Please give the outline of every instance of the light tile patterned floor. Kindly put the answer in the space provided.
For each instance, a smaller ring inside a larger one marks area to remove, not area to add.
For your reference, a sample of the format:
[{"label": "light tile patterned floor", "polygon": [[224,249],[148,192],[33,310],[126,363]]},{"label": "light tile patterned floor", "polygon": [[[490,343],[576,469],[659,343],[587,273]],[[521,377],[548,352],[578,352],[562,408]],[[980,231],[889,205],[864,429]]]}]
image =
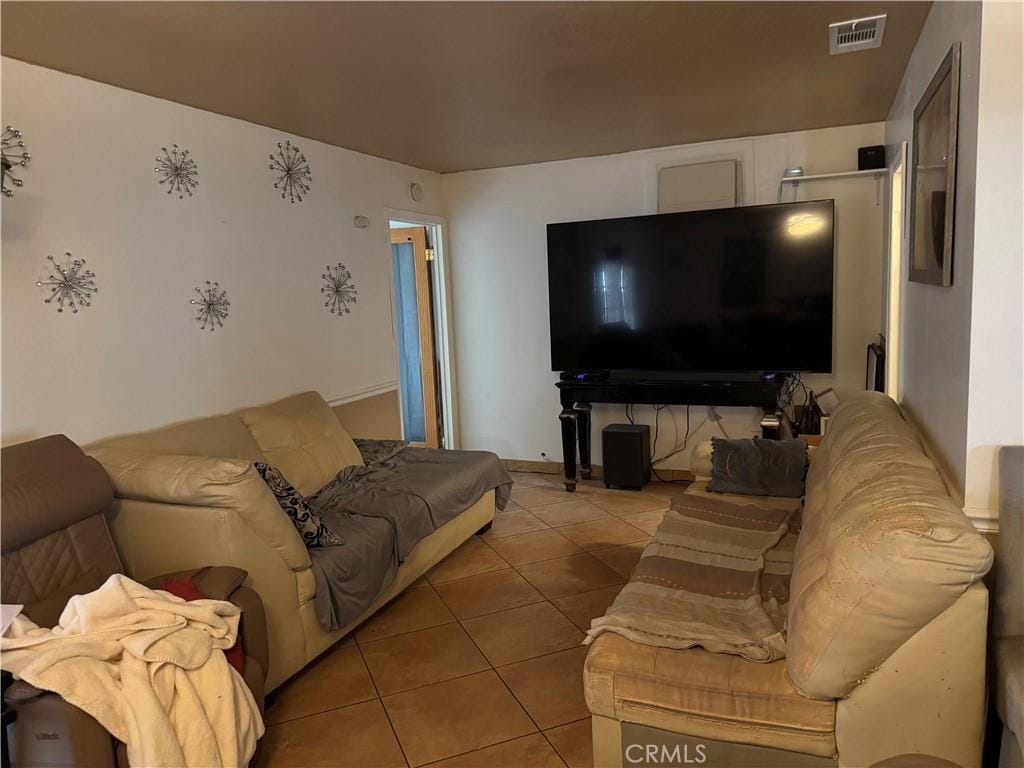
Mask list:
[{"label": "light tile patterned floor", "polygon": [[684,484],[652,484],[642,493],[606,490],[599,482],[582,482],[574,495],[565,492],[558,475],[516,473],[512,501],[486,534],[474,537],[348,638],[281,689],[267,715],[268,728],[261,755],[261,766],[384,768],[395,766],[465,768],[591,768],[590,721],[582,693],[582,664],[587,651],[580,644],[591,619],[602,614],[621,588],[672,496],[683,491]]}]

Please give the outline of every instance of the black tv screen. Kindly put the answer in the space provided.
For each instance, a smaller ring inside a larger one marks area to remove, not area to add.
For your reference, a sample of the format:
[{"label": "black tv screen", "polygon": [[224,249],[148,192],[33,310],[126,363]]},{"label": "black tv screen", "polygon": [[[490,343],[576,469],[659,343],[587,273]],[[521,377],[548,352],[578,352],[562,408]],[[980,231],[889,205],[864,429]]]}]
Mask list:
[{"label": "black tv screen", "polygon": [[691,372],[831,372],[833,319],[833,201],[827,200],[551,224],[547,227],[552,369],[556,371],[631,370]]}]

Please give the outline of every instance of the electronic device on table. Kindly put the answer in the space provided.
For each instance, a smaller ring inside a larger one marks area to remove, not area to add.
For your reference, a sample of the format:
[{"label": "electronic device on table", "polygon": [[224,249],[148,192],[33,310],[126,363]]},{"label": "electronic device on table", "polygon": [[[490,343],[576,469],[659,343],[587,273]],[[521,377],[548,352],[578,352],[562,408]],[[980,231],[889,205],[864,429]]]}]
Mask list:
[{"label": "electronic device on table", "polygon": [[590,477],[590,412],[592,403],[726,405],[762,407],[764,436],[778,437],[784,419],[777,405],[790,373],[831,373],[833,352],[834,201],[824,200],[551,224],[547,227],[552,371],[560,371],[561,426],[566,489],[575,489],[577,444],[583,478]]}]

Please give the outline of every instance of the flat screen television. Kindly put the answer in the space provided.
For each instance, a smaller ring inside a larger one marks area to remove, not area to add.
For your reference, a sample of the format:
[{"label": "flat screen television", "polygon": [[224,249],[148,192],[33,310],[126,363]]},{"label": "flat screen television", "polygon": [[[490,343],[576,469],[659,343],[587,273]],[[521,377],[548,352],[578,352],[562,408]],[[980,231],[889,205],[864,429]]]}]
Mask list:
[{"label": "flat screen television", "polygon": [[700,373],[832,372],[834,230],[833,201],[825,200],[551,224],[547,228],[552,370],[572,372],[618,370]]}]

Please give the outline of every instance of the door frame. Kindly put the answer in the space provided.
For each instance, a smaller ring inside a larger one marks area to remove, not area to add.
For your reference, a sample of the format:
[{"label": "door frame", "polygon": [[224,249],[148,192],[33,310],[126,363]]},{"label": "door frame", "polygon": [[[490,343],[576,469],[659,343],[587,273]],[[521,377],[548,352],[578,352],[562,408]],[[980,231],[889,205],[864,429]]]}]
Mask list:
[{"label": "door frame", "polygon": [[[887,192],[885,267],[883,274],[883,331],[885,339],[885,390],[897,403],[901,400],[903,313],[906,285],[908,245],[908,142],[900,142],[887,167],[889,182]],[[894,275],[893,252],[894,239],[893,218],[895,200],[894,191],[898,191],[900,195],[899,263],[895,265],[897,271]],[[902,166],[900,188],[896,190],[897,178],[896,170]]]},{"label": "door frame", "polygon": [[447,240],[447,219],[441,216],[385,207],[386,224],[383,231],[389,284],[389,300],[395,356],[396,373],[398,369],[397,324],[394,308],[394,278],[391,254],[391,220],[427,227],[430,244],[434,251],[433,268],[434,283],[433,308],[435,352],[438,363],[438,386],[441,403],[440,415],[443,431],[439,441],[442,448],[458,448],[460,444],[454,360],[454,324],[451,303],[451,282]]},{"label": "door frame", "polygon": [[[417,340],[420,356],[419,373],[424,420],[424,446],[439,448],[438,380],[434,339],[433,306],[431,288],[431,266],[428,257],[427,227],[412,226],[390,229],[390,244],[412,244],[412,252],[416,301],[417,327]],[[399,380],[399,401],[402,405],[401,389],[402,376]],[[403,361],[399,360],[400,368]],[[396,317],[396,332],[398,324]]]}]

